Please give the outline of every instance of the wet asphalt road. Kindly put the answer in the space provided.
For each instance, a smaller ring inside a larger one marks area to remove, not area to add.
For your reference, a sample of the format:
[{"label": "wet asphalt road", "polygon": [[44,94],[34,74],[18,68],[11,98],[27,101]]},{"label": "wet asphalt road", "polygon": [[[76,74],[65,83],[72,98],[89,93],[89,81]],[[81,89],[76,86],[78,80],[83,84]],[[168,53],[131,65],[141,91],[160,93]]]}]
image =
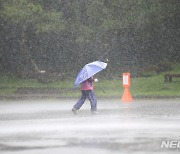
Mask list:
[{"label": "wet asphalt road", "polygon": [[161,141],[180,141],[180,99],[154,100],[136,100],[131,103],[121,103],[119,99],[98,99],[98,105],[99,113],[95,115],[91,115],[89,108],[90,108],[88,100],[76,116],[70,111],[76,100],[70,99],[63,99],[61,100],[49,99],[47,100],[30,100],[8,101],[0,101],[0,154],[47,154],[51,153],[72,154],[112,154],[128,153],[157,154],[162,154],[180,153],[180,148],[161,148]]}]

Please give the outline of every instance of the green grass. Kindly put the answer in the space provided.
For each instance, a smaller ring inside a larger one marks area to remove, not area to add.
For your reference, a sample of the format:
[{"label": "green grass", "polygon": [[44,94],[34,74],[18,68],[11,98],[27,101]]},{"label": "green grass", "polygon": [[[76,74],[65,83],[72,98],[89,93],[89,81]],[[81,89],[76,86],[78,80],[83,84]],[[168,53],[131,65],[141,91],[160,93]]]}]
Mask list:
[{"label": "green grass", "polygon": [[[152,76],[151,77],[135,78],[131,78],[131,84],[130,91],[132,95],[132,96],[137,97],[137,96],[148,97],[161,97],[176,96],[180,97],[180,78],[173,78],[173,82],[169,83],[165,83],[164,80],[164,74],[168,73],[172,73],[176,74],[176,73],[180,74],[180,64],[177,64],[173,66],[173,70],[168,72],[164,72],[157,75],[152,72]],[[97,93],[98,95],[103,96],[122,96],[123,90],[122,83],[122,79],[120,78],[117,80],[112,80],[108,81],[108,80],[100,82],[96,85]],[[102,87],[104,90],[105,88],[105,93],[102,92],[99,87]]]},{"label": "green grass", "polygon": [[15,77],[9,76],[0,76],[0,95],[14,94],[18,88],[56,88],[63,89],[72,87],[72,83],[69,81],[62,81],[61,83],[61,81],[49,83],[44,84],[39,82],[37,81],[39,80],[33,79],[20,79]]},{"label": "green grass", "polygon": [[[132,96],[136,97],[139,96],[156,97],[161,96],[159,97],[168,96],[180,96],[180,78],[178,79],[173,79],[173,82],[171,83],[164,83],[164,80],[163,75],[156,75],[156,76],[144,78],[132,78],[131,80],[131,84],[130,91],[132,95]],[[103,96],[122,96],[123,91],[122,82],[120,78],[119,80],[103,81],[101,82],[100,80],[99,85],[97,83],[95,90],[96,90],[98,95]],[[105,93],[103,93],[99,87],[101,87],[104,89]]]},{"label": "green grass", "polygon": [[[154,73],[151,77],[135,78],[131,78],[131,84],[130,91],[132,95],[132,96],[137,97],[135,96],[150,97],[158,97],[175,96],[180,97],[180,78],[173,78],[173,82],[169,83],[164,83],[164,74],[169,73],[180,73],[180,64],[177,64],[173,66],[173,70],[168,72],[164,72],[160,74],[156,75]],[[63,89],[63,90],[72,88],[73,82],[73,81],[66,80],[43,84],[38,82],[36,79],[20,79],[15,77],[5,76],[0,76],[0,96],[4,95],[15,94],[16,90],[19,88],[25,87],[38,88],[56,88]],[[120,79],[108,80],[104,80],[99,79],[99,83],[95,83],[95,92],[97,96],[102,97],[106,96],[107,97],[121,97],[123,92],[122,81],[121,77],[118,78]],[[62,95],[65,96],[71,96],[71,97],[80,95],[80,92],[77,90],[74,91],[66,92]],[[102,90],[103,88],[104,92]]]},{"label": "green grass", "polygon": [[133,79],[132,80],[132,85],[131,87],[132,95],[137,96],[180,96],[180,79],[179,79],[175,81],[175,80],[171,83],[164,83],[164,80],[163,75],[157,75],[155,76],[147,78]]}]

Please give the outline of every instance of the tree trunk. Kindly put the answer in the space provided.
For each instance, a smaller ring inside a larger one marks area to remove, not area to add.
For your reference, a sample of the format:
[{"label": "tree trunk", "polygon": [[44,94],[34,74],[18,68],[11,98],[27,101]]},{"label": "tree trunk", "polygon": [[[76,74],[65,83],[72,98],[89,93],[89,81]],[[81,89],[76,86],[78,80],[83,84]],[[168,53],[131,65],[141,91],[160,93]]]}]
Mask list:
[{"label": "tree trunk", "polygon": [[27,75],[29,76],[30,74],[30,76],[34,74],[36,74],[40,71],[37,65],[30,54],[28,48],[26,44],[26,40],[27,40],[26,38],[25,29],[23,29],[21,35],[20,42],[19,40],[20,45],[20,49],[22,54],[22,68],[23,66],[22,70],[23,76],[27,76]]}]

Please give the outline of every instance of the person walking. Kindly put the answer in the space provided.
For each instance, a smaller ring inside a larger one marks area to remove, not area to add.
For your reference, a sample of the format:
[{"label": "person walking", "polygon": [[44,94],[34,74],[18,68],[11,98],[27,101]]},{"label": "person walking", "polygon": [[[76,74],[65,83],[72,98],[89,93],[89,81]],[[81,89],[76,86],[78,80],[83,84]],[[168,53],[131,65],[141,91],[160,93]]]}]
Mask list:
[{"label": "person walking", "polygon": [[97,113],[97,101],[94,91],[93,92],[94,86],[94,81],[98,81],[99,80],[92,78],[94,77],[90,77],[90,78],[86,80],[81,83],[81,97],[74,106],[73,105],[72,112],[75,114],[77,114],[77,112],[81,107],[84,103],[87,98],[88,98],[89,102],[90,100],[91,109],[91,113]]}]

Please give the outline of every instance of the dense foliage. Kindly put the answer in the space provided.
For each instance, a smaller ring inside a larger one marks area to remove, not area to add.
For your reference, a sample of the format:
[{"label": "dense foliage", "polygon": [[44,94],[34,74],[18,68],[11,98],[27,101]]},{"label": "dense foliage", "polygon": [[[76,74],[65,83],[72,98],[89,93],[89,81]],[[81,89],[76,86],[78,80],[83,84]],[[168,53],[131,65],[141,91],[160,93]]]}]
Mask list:
[{"label": "dense foliage", "polygon": [[80,67],[86,63],[96,60],[102,60],[109,59],[109,74],[119,71],[128,71],[155,68],[162,71],[162,66],[169,66],[169,62],[180,62],[180,38],[180,0],[151,0],[147,1],[143,0],[52,0],[0,0],[0,69],[1,73],[9,73],[21,76],[25,75],[34,74],[41,70],[45,70],[48,72],[54,72],[66,74],[76,74]]}]

